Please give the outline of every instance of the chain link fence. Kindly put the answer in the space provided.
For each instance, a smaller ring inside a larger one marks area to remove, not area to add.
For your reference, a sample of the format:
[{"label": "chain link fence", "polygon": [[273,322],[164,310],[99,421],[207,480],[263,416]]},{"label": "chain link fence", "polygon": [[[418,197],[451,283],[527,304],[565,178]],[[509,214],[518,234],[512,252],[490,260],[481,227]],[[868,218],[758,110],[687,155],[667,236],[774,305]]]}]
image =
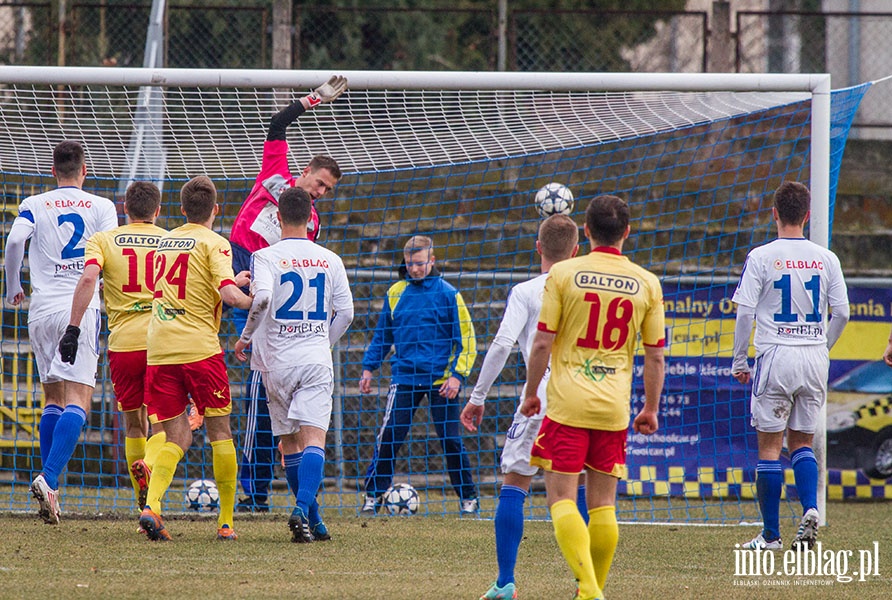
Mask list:
[{"label": "chain link fence", "polygon": [[[499,19],[495,1],[487,8],[438,9],[372,8],[344,8],[294,5],[290,64],[303,69],[440,70],[492,71],[499,67]],[[507,68],[526,71],[704,71],[706,66],[707,12],[556,10],[511,10],[502,36],[505,42]],[[55,3],[0,3],[0,60],[5,64],[61,64],[75,66],[142,66],[151,3],[106,2],[71,3],[63,16]],[[227,0],[185,4],[170,3],[165,18],[165,66],[186,68],[268,68],[272,66],[272,2],[259,0],[236,3]]]},{"label": "chain link fence", "polygon": [[[831,73],[834,88],[844,87],[882,78],[892,74],[892,49],[888,42],[892,37],[892,13],[860,12],[807,12],[801,11],[775,12],[741,11],[736,14],[736,71],[744,73]],[[887,137],[881,132],[892,129],[892,109],[883,94],[867,94],[856,116],[856,138],[866,135]],[[861,128],[873,129],[872,133],[862,132]]]},{"label": "chain link fence", "polygon": [[495,10],[477,9],[400,9],[301,7],[295,10],[297,37],[293,60],[295,68],[317,69],[424,70],[462,70],[479,71],[496,70],[497,16]]},{"label": "chain link fence", "polygon": [[54,64],[55,48],[49,45],[54,36],[50,21],[52,8],[50,3],[12,3],[2,2],[0,6],[0,63],[18,65],[39,65]]},{"label": "chain link fence", "polygon": [[[238,5],[170,5],[165,18],[164,66],[175,68],[269,68],[271,64],[271,37],[270,28],[271,10],[268,3],[249,4],[241,1]],[[129,4],[83,3],[70,5],[64,45],[65,64],[81,66],[113,66],[142,67],[145,44],[151,8],[151,4]]]},{"label": "chain link fence", "polygon": [[706,70],[707,48],[707,12],[636,11],[632,12],[608,11],[572,11],[520,10],[511,12],[510,45],[513,50],[510,66],[514,71],[610,72],[702,72]]}]

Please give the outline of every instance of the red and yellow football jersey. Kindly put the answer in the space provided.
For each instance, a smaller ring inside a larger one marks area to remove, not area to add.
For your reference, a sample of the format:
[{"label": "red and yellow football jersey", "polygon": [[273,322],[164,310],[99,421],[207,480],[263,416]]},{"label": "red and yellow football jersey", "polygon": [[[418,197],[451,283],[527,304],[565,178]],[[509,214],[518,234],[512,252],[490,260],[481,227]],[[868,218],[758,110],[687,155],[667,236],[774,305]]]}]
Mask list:
[{"label": "red and yellow football jersey", "polygon": [[551,373],[547,389],[547,415],[551,420],[569,426],[610,431],[626,430],[629,426],[634,354],[639,334],[643,343],[652,346],[664,346],[664,315],[661,286],[657,277],[611,249],[599,248],[587,255],[560,262],[552,267],[546,282],[538,329],[556,334],[551,356]]},{"label": "red and yellow football jersey", "polygon": [[186,223],[160,239],[155,255],[155,293],[151,320],[148,331],[147,363],[151,365],[172,364],[185,364],[199,361],[222,352],[218,336],[222,309],[221,288],[234,282],[230,244],[224,237],[201,225]]},{"label": "red and yellow football jersey", "polygon": [[150,319],[154,292],[154,254],[161,236],[167,233],[164,229],[148,223],[133,223],[108,231],[97,232],[88,240],[85,251],[85,264],[95,264],[102,270],[104,283],[103,291],[108,319],[109,334],[108,349],[115,352],[145,351],[147,331]]}]

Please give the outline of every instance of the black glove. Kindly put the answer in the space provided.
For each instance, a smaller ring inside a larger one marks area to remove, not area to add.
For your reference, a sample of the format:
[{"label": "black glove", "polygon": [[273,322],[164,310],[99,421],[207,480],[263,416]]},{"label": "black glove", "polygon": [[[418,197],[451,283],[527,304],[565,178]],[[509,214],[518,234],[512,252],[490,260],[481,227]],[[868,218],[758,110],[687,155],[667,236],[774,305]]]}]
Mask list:
[{"label": "black glove", "polygon": [[62,361],[74,365],[76,358],[80,331],[79,327],[72,325],[68,325],[64,334],[59,343],[59,350]]}]

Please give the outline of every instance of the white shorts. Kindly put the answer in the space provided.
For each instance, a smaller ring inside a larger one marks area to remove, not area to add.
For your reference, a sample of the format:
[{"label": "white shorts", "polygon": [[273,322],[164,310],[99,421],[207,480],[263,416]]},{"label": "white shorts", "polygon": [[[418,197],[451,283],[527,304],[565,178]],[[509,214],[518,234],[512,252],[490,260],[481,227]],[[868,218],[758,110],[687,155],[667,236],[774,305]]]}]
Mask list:
[{"label": "white shorts", "polygon": [[40,380],[43,384],[64,381],[70,381],[94,387],[96,383],[96,375],[98,360],[100,317],[100,310],[88,308],[81,320],[78,350],[74,365],[62,362],[58,349],[59,343],[69,323],[71,310],[60,311],[35,320],[29,320],[28,326],[30,342],[37,365]]},{"label": "white shorts", "polygon": [[826,401],[829,371],[829,352],[825,345],[795,346],[776,345],[770,348],[760,356],[756,357],[751,402],[751,424],[758,431],[769,433],[783,432],[787,428],[809,434],[815,433],[820,410]]},{"label": "white shorts", "polygon": [[297,366],[291,369],[261,373],[267,393],[272,432],[274,436],[288,435],[298,432],[304,424],[328,431],[332,411],[333,371],[328,365],[308,364]]},{"label": "white shorts", "polygon": [[526,417],[518,411],[515,414],[511,425],[507,433],[501,456],[501,470],[502,474],[514,473],[526,476],[534,476],[540,468],[530,465],[531,450],[536,438],[545,415],[544,409],[533,417]]},{"label": "white shorts", "polygon": [[[527,417],[520,413],[520,403],[519,403],[506,437],[501,456],[501,470],[502,474],[514,473],[526,476],[534,476],[540,468],[530,465],[531,451],[546,413],[547,406],[546,391],[547,384],[550,373],[549,369],[542,380],[538,389],[538,395],[541,405],[540,412],[532,417]],[[521,392],[521,399],[525,394],[525,385]]]}]

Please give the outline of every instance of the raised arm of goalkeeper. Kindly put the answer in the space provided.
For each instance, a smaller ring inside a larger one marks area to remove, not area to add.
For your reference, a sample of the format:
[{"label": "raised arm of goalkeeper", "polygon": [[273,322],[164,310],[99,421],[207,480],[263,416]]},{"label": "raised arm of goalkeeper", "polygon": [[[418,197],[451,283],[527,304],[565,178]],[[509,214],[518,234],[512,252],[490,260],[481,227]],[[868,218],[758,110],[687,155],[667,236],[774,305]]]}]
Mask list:
[{"label": "raised arm of goalkeeper", "polygon": [[347,88],[347,79],[342,76],[334,75],[325,83],[316,88],[313,92],[293,102],[272,117],[267,136],[267,141],[280,140],[285,140],[287,127],[306,111],[324,103],[334,102]]}]

